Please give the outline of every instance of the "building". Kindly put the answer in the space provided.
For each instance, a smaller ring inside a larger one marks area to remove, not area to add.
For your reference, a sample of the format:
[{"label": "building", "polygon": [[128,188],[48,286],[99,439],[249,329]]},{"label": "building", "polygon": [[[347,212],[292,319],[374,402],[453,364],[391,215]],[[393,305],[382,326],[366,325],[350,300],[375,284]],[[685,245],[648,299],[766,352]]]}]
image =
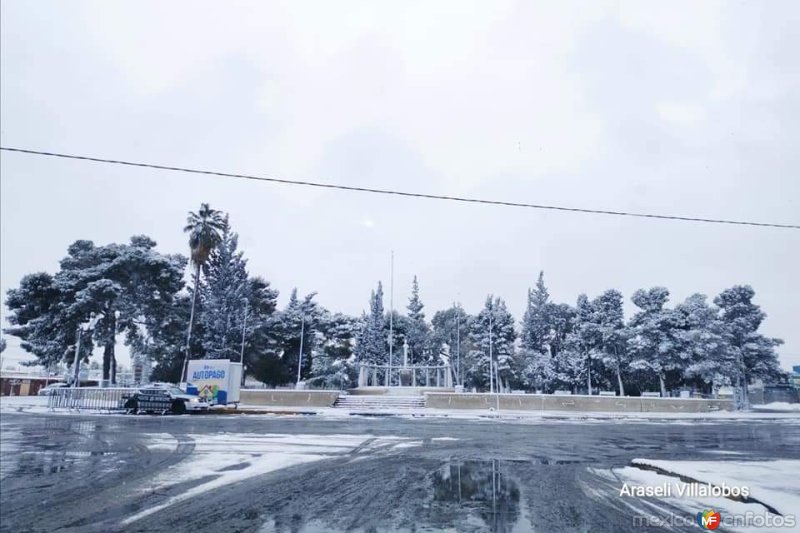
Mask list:
[{"label": "building", "polygon": [[800,365],[796,365],[792,367],[793,372],[790,377],[790,381],[794,386],[796,388],[800,388]]},{"label": "building", "polygon": [[41,372],[19,371],[3,371],[0,374],[0,395],[5,396],[29,396],[37,395],[39,390],[50,384],[63,381],[59,376],[49,376],[45,373]]}]

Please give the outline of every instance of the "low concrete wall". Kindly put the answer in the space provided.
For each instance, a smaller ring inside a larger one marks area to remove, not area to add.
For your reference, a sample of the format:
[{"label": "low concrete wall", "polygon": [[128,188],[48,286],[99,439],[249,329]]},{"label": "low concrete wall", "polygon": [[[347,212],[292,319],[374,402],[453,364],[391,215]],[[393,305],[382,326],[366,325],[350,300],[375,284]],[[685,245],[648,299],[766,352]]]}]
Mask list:
[{"label": "low concrete wall", "polygon": [[348,394],[356,396],[421,396],[427,392],[454,392],[454,388],[434,387],[426,387],[422,386],[414,387],[407,386],[379,387],[368,386],[349,389]]},{"label": "low concrete wall", "polygon": [[240,391],[240,400],[242,404],[253,405],[276,406],[315,407],[332,407],[339,395],[339,391],[291,390],[276,390],[244,389]]},{"label": "low concrete wall", "polygon": [[480,409],[497,408],[499,402],[500,410],[545,411],[636,412],[683,412],[692,413],[734,409],[733,402],[728,400],[684,399],[662,398],[583,396],[579,395],[565,396],[525,394],[450,393],[429,392],[425,394],[427,408],[458,409]]}]

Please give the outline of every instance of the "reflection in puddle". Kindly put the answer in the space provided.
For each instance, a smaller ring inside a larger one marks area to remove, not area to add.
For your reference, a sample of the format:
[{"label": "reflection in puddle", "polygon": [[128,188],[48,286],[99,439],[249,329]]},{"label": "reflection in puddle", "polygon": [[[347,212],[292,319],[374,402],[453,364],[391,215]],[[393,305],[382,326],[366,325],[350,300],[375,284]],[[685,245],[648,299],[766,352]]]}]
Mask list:
[{"label": "reflection in puddle", "polygon": [[467,461],[460,463],[445,465],[433,475],[434,502],[456,504],[474,516],[478,516],[491,531],[500,533],[512,531],[520,516],[520,491],[518,483],[509,475],[509,464],[496,460],[489,461]]},{"label": "reflection in puddle", "polygon": [[106,456],[117,456],[116,452],[106,451],[107,446],[100,438],[94,422],[52,419],[40,426],[24,427],[12,423],[0,425],[0,478],[15,475],[25,476],[29,475],[56,474],[86,462],[94,472],[98,472],[96,462]]},{"label": "reflection in puddle", "polygon": [[78,463],[84,462],[99,457],[115,455],[113,452],[99,451],[43,451],[39,452],[26,452],[20,455],[16,467],[17,474],[52,474],[64,471]]},{"label": "reflection in puddle", "polygon": [[[354,495],[364,491],[365,481],[357,476],[337,486],[338,497],[334,504],[317,506],[315,499],[323,495],[315,495],[301,501],[295,500],[297,492],[293,492],[291,505],[286,501],[266,511],[253,508],[254,515],[266,518],[258,533],[324,533],[398,531],[411,533],[449,531],[508,533],[520,533],[533,531],[519,477],[522,465],[517,461],[488,460],[484,461],[469,460],[465,461],[445,461],[432,470],[424,468],[404,468],[399,471],[381,466],[369,470],[370,474],[377,472],[386,472],[389,479],[403,480],[401,483],[384,485],[386,496],[375,493]],[[537,462],[524,461],[529,466]],[[417,474],[408,476],[413,471]]]}]

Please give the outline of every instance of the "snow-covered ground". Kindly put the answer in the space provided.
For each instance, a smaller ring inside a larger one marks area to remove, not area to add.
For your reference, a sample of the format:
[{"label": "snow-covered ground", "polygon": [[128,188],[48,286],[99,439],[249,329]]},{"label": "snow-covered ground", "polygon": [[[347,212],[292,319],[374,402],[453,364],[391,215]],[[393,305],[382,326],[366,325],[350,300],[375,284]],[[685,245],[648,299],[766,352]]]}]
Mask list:
[{"label": "snow-covered ground", "polygon": [[[603,422],[608,420],[638,422],[650,421],[660,423],[667,421],[674,423],[694,423],[698,421],[779,420],[789,423],[800,423],[800,411],[791,408],[757,409],[748,412],[724,411],[701,413],[678,413],[638,412],[621,413],[586,411],[536,411],[469,409],[402,408],[398,409],[353,409],[310,407],[291,407],[252,405],[239,405],[242,415],[258,416],[252,413],[268,413],[263,416],[286,415],[314,415],[333,418],[349,417],[354,415],[377,416],[401,416],[409,418],[428,417],[442,417],[458,419],[491,419],[522,422],[559,421]],[[76,413],[61,409],[52,411],[47,408],[47,397],[24,396],[22,397],[0,397],[0,412],[9,411],[38,413],[72,414]],[[80,414],[95,414],[90,410],[81,410]],[[109,415],[107,411],[97,411],[96,414]],[[796,404],[767,404],[772,405],[792,406]]]},{"label": "snow-covered ground", "polygon": [[[621,489],[625,483],[629,487],[659,487],[670,486],[669,496],[659,496],[656,502],[629,495],[619,495],[619,502],[637,515],[653,516],[651,524],[663,519],[678,508],[686,512],[682,518],[695,516],[698,511],[713,509],[721,513],[722,525],[726,530],[739,531],[800,531],[800,521],[792,527],[786,527],[793,520],[800,520],[796,515],[800,507],[800,460],[750,461],[683,461],[634,459],[633,466],[610,470],[592,470]],[[747,487],[752,498],[778,511],[782,516],[772,513],[759,503],[746,503],[723,497],[692,495],[689,488],[689,480],[718,487]],[[607,493],[602,493],[587,485],[584,489],[590,497],[608,497]],[[640,467],[654,467],[666,473],[640,469]],[[751,517],[749,524],[744,521],[748,513]]]},{"label": "snow-covered ground", "polygon": [[773,402],[773,403],[757,405],[753,405],[752,409],[756,411],[771,411],[794,412],[800,412],[800,403]]},{"label": "snow-covered ground", "polygon": [[[214,435],[188,435],[194,443],[194,449],[186,459],[166,469],[151,483],[139,489],[144,493],[168,489],[178,484],[203,479],[208,480],[125,519],[122,525],[129,525],[149,515],[214,489],[277,470],[301,464],[344,455],[369,448],[377,448],[406,439],[392,436],[376,438],[370,435],[307,435],[226,433]],[[180,444],[175,438],[167,434],[156,434],[147,447],[152,450],[174,450]]]},{"label": "snow-covered ground", "polygon": [[654,467],[664,471],[714,485],[744,486],[749,488],[751,498],[766,503],[782,514],[800,511],[800,460],[752,461],[671,461],[640,459],[634,459],[632,464]]},{"label": "snow-covered ground", "polygon": [[47,408],[48,402],[48,397],[44,396],[0,396],[0,409],[7,410],[38,408]]}]

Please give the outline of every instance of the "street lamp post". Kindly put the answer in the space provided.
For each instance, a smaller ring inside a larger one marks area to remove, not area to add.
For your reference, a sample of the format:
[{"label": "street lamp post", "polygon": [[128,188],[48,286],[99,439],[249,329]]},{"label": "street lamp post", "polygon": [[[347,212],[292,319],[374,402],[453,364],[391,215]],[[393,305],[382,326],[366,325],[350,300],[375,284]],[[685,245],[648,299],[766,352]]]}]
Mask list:
[{"label": "street lamp post", "polygon": [[244,302],[244,311],[242,333],[242,338],[240,354],[240,363],[242,366],[242,371],[241,384],[243,387],[245,380],[245,375],[244,354],[246,335],[246,326],[248,315],[248,301],[245,297]]}]

